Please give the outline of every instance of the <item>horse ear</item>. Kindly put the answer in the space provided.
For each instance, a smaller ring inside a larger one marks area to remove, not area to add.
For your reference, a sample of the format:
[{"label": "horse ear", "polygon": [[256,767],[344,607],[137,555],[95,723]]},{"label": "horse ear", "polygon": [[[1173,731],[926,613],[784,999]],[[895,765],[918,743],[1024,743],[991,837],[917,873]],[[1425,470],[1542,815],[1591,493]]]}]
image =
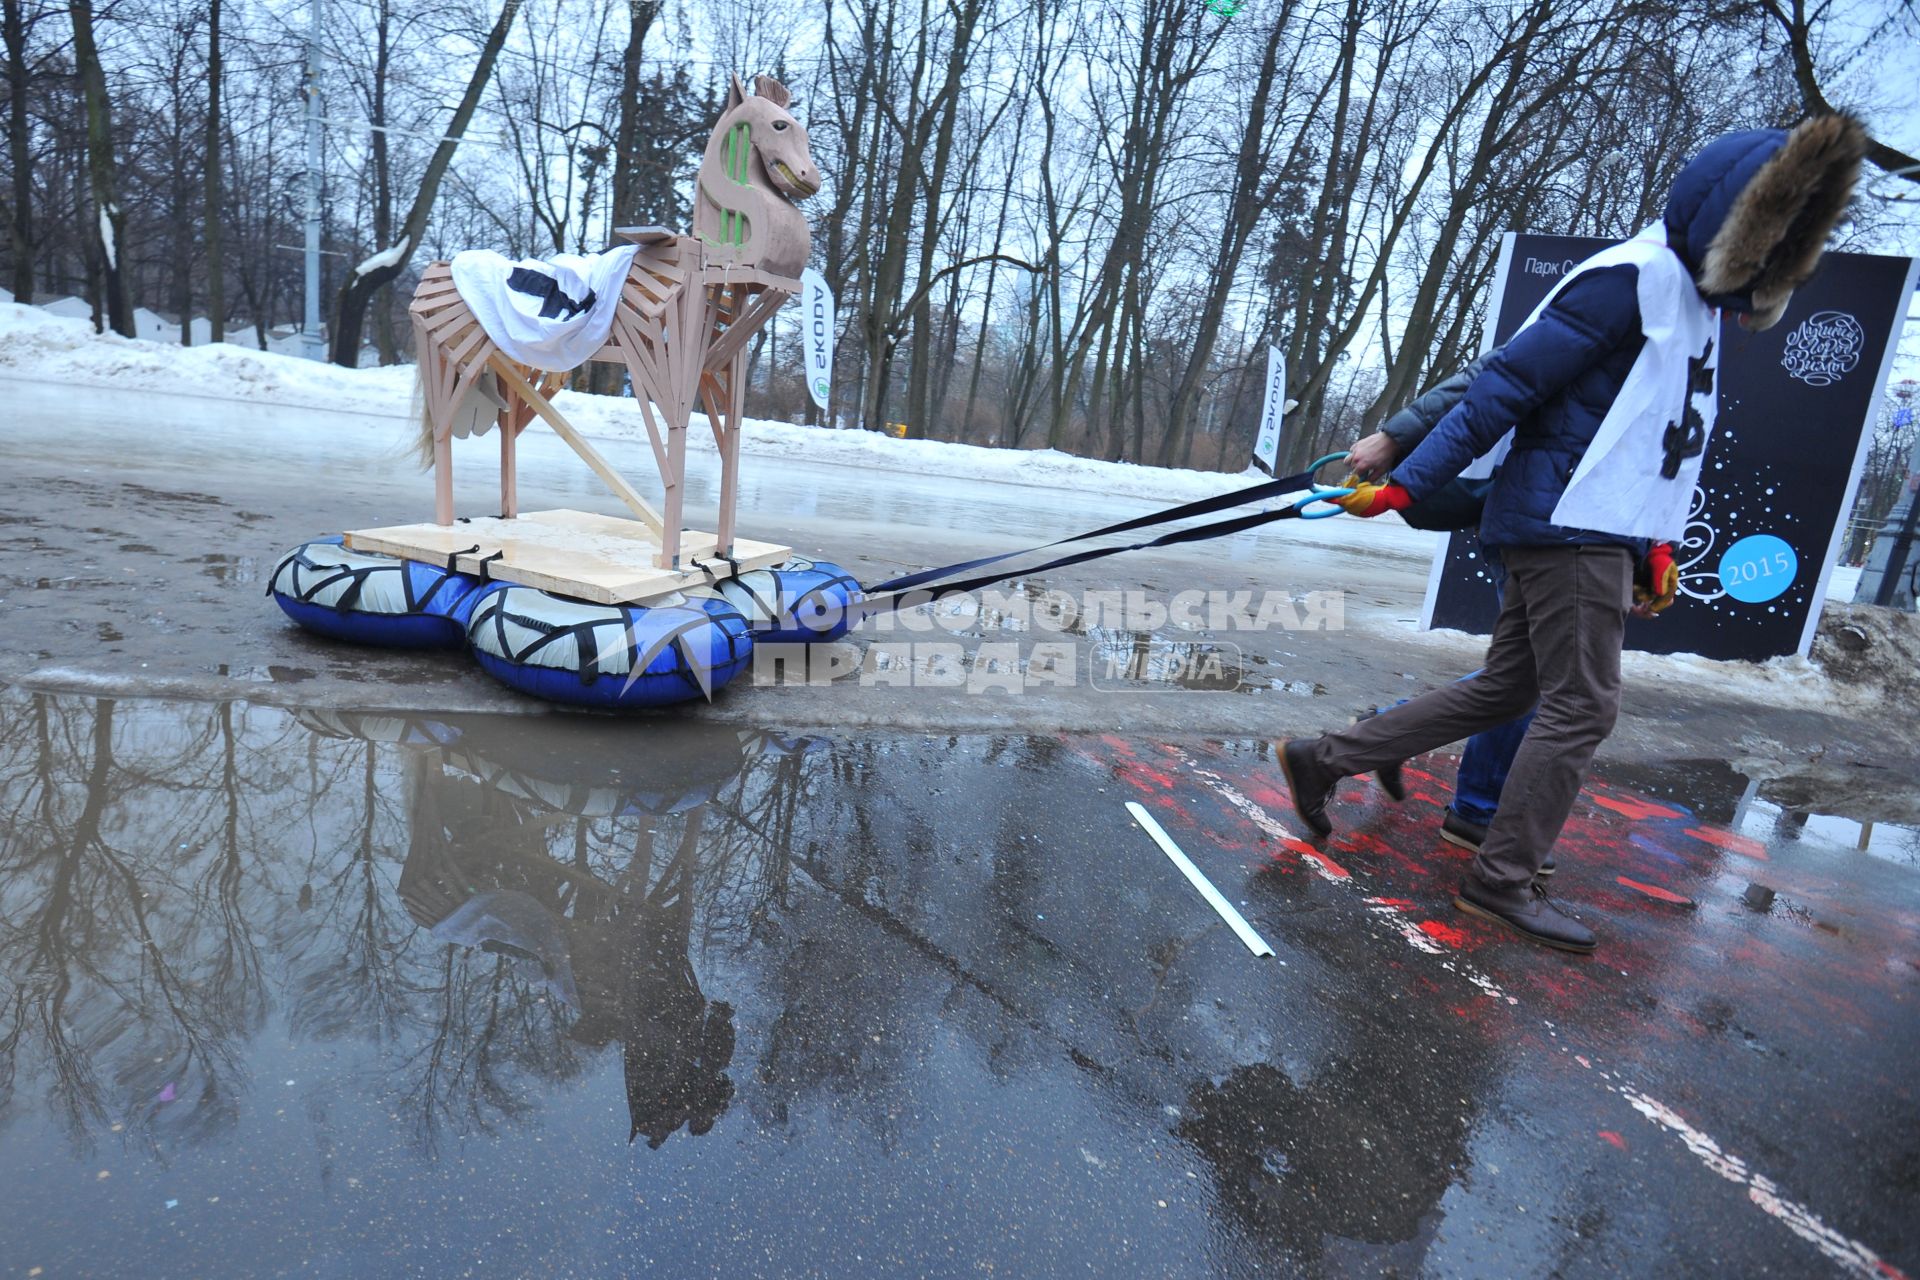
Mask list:
[{"label": "horse ear", "polygon": [[731,110],[743,104],[746,98],[745,90],[738,76],[730,73],[730,86],[725,108],[727,110]]},{"label": "horse ear", "polygon": [[787,88],[769,76],[755,76],[754,88],[757,96],[768,99],[775,105],[784,109],[790,105],[791,95]]}]

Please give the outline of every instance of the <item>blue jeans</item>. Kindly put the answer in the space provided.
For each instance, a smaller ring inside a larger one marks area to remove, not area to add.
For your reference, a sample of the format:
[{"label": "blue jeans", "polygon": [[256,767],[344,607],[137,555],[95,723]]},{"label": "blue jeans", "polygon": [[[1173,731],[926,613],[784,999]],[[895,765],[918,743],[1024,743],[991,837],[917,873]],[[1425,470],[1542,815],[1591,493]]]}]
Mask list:
[{"label": "blue jeans", "polygon": [[[1510,723],[1474,736],[1467,741],[1457,773],[1455,795],[1451,808],[1461,818],[1481,826],[1490,825],[1498,808],[1499,798],[1519,747],[1538,708]],[[1498,596],[1503,595],[1506,574],[1497,556],[1482,554]],[[1463,678],[1471,680],[1477,671]]]}]

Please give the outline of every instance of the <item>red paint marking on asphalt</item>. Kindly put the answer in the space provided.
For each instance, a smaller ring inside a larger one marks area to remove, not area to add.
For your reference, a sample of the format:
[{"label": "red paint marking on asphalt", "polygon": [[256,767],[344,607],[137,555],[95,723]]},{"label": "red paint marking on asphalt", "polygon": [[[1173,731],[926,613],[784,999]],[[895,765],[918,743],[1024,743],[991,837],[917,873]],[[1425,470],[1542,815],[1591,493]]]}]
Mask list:
[{"label": "red paint marking on asphalt", "polygon": [[1158,790],[1172,790],[1175,784],[1171,777],[1136,760],[1115,762],[1112,767],[1114,775],[1141,790],[1153,789]]},{"label": "red paint marking on asphalt", "polygon": [[[1338,881],[1351,879],[1350,873],[1327,855],[1304,841],[1282,834],[1274,834],[1273,837],[1285,851],[1312,863],[1317,870],[1330,879]],[[1276,851],[1270,856],[1284,864],[1282,854]]]},{"label": "red paint marking on asphalt", "polygon": [[1428,936],[1452,947],[1458,948],[1464,946],[1469,941],[1469,935],[1465,930],[1434,920],[1426,920],[1418,923],[1418,928]]},{"label": "red paint marking on asphalt", "polygon": [[1243,780],[1246,784],[1242,792],[1255,803],[1266,809],[1277,809],[1288,812],[1293,812],[1292,798],[1285,788],[1276,785],[1272,785],[1257,777],[1250,777]]},{"label": "red paint marking on asphalt", "polygon": [[1347,880],[1351,878],[1348,871],[1322,852],[1301,841],[1289,839],[1282,841],[1296,854],[1315,863],[1331,878],[1337,880]]},{"label": "red paint marking on asphalt", "polygon": [[1616,881],[1620,884],[1661,901],[1679,905],[1694,906],[1691,898],[1660,887],[1640,882],[1624,876],[1617,876]]},{"label": "red paint marking on asphalt", "polygon": [[1693,827],[1686,830],[1687,835],[1747,857],[1762,861],[1769,860],[1763,844],[1758,840],[1731,832],[1705,827]]},{"label": "red paint marking on asphalt", "polygon": [[1628,1148],[1626,1141],[1619,1133],[1609,1130],[1600,1130],[1597,1135],[1618,1149],[1625,1152]]},{"label": "red paint marking on asphalt", "polygon": [[1410,910],[1416,905],[1412,900],[1400,898],[1372,897],[1365,900],[1370,904],[1391,907],[1402,910]]},{"label": "red paint marking on asphalt", "polygon": [[[1419,857],[1411,857],[1382,835],[1357,831],[1350,833],[1342,833],[1336,847],[1342,854],[1353,854],[1392,864],[1408,876],[1425,880],[1446,869],[1446,859],[1422,848]],[[1436,839],[1431,844],[1431,850],[1451,849]]]},{"label": "red paint marking on asphalt", "polygon": [[1629,819],[1642,820],[1657,818],[1673,819],[1688,816],[1679,810],[1647,800],[1631,798],[1617,798],[1594,793],[1591,797],[1593,803]]}]

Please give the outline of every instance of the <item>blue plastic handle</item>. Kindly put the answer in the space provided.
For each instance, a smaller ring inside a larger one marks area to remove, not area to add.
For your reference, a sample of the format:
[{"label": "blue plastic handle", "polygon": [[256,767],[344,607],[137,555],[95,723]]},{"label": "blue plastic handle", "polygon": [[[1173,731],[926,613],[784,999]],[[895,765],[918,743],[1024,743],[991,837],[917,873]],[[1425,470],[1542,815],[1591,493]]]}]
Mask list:
[{"label": "blue plastic handle", "polygon": [[[1307,520],[1324,519],[1345,513],[1343,508],[1334,504],[1333,500],[1351,495],[1356,491],[1350,488],[1332,487],[1323,489],[1316,486],[1315,492],[1295,502],[1293,506],[1299,518]],[[1330,504],[1326,510],[1314,511],[1307,509],[1316,502],[1326,502]]]},{"label": "blue plastic handle", "polygon": [[[1322,456],[1314,461],[1308,469],[1308,475],[1316,475],[1320,469],[1330,463],[1347,459],[1350,454],[1346,451],[1336,451]],[[1310,481],[1311,486],[1316,493],[1323,492],[1334,486],[1321,486],[1317,481]]]}]

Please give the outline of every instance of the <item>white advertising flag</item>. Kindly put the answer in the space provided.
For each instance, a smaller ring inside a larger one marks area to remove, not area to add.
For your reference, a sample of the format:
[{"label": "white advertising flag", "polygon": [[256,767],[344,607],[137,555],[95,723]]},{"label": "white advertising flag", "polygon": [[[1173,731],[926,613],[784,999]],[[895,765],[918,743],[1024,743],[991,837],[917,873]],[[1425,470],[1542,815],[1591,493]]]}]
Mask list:
[{"label": "white advertising flag", "polygon": [[1256,463],[1269,474],[1273,474],[1276,466],[1283,416],[1285,409],[1285,375],[1284,356],[1278,347],[1270,347],[1264,402],[1254,453]]},{"label": "white advertising flag", "polygon": [[804,365],[807,388],[814,403],[824,411],[829,407],[835,326],[834,299],[828,284],[817,271],[809,268],[802,273],[802,318],[804,345]]}]

